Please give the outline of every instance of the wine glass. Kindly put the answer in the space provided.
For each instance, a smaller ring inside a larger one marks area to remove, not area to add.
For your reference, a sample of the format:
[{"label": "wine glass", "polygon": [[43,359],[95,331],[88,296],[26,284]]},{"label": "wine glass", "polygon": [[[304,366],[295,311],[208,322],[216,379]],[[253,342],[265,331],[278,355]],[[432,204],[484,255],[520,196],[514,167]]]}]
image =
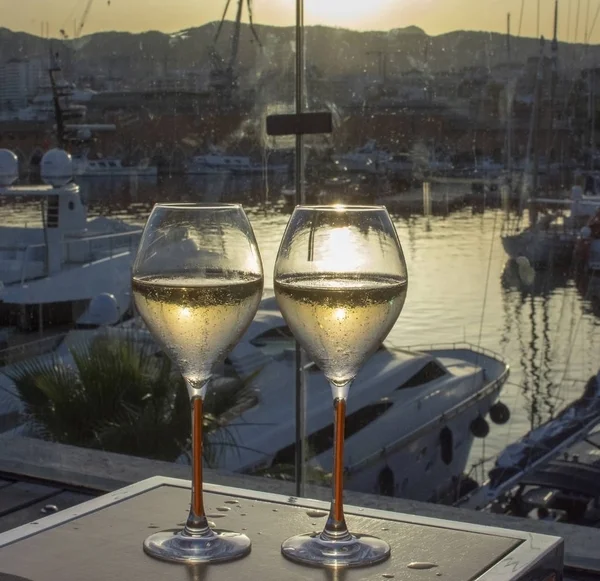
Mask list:
[{"label": "wine glass", "polygon": [[263,290],[263,275],[261,259],[252,229],[241,206],[234,204],[155,204],[145,227],[133,268],[132,288],[136,308],[155,339],[178,367],[184,377],[192,405],[192,491],[190,512],[183,530],[158,532],[144,540],[144,551],[151,556],[168,561],[195,563],[228,561],[242,557],[251,551],[251,541],[246,535],[210,529],[204,509],[202,490],[202,431],[203,403],[214,365],[222,360],[247,329],[257,311]]},{"label": "wine glass", "polygon": [[378,348],[395,323],[403,307],[407,291],[407,269],[400,242],[387,210],[382,206],[296,206],[283,237],[275,265],[274,278],[275,295],[282,314],[297,340],[330,381],[334,405],[333,494],[329,516],[322,532],[303,534],[286,539],[281,548],[283,555],[291,560],[311,565],[331,567],[357,567],[378,563],[390,557],[390,547],[386,542],[372,536],[350,533],[346,525],[343,509],[343,452],[346,406],[349,389],[361,366]]}]

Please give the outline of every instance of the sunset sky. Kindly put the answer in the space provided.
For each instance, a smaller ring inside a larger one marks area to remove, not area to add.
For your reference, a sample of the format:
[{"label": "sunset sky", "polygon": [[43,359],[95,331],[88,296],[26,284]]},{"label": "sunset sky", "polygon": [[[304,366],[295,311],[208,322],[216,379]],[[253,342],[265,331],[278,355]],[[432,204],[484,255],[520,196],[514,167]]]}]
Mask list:
[{"label": "sunset sky", "polygon": [[[385,30],[415,25],[434,35],[458,29],[506,31],[506,13],[511,12],[513,35],[518,33],[522,0],[305,0],[305,19],[307,24],[320,24],[358,29]],[[140,32],[151,29],[172,32],[220,19],[226,0],[109,0],[94,0],[83,33],[111,30]],[[58,36],[61,27],[72,34],[75,19],[80,20],[88,0],[0,0],[0,26],[40,34],[42,21],[48,21],[51,36]],[[587,28],[591,28],[596,11],[600,9],[600,0],[560,0],[559,19],[559,39],[571,41],[575,39],[577,6],[580,5],[577,40],[582,42]],[[295,0],[253,0],[255,21],[275,25],[291,25],[295,20]],[[538,1],[540,6],[540,34],[551,37],[554,0],[524,0],[524,12],[521,28],[522,36],[536,36]],[[592,43],[600,43],[600,16],[590,37]],[[232,0],[228,18],[233,19],[236,0]]]}]

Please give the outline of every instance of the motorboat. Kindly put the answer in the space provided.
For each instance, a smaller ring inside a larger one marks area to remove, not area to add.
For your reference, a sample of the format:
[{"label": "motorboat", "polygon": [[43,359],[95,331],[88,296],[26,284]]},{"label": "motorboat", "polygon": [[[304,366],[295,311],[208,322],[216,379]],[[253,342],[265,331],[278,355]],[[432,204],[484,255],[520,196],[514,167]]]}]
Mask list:
[{"label": "motorboat", "polygon": [[123,165],[122,159],[115,157],[111,157],[95,159],[90,159],[86,156],[75,156],[73,159],[73,172],[76,177],[85,177],[127,176],[148,177],[155,178],[157,175],[157,167],[152,165],[146,160],[134,165]]},{"label": "motorboat", "polygon": [[[352,387],[348,403],[346,426],[346,487],[356,491],[424,500],[434,500],[443,496],[464,471],[475,436],[485,436],[489,427],[484,418],[494,405],[510,369],[500,356],[468,344],[410,349],[396,349],[385,343],[364,365]],[[292,386],[295,366],[293,337],[278,309],[274,297],[262,300],[259,311],[245,336],[229,355],[228,362],[240,377],[252,377],[244,399],[220,421],[235,442],[219,453],[216,468],[245,473],[268,472],[279,467],[293,465],[295,454],[295,412]],[[332,467],[333,419],[329,384],[315,364],[308,361],[305,367],[306,389],[306,447],[308,465],[329,474]]]},{"label": "motorboat", "polygon": [[480,487],[459,500],[457,506],[539,519],[559,520],[576,524],[597,524],[600,520],[597,507],[600,499],[600,464],[598,460],[598,450],[600,446],[600,371],[596,376],[592,376],[585,385],[582,395],[554,418],[534,429],[503,450],[499,455],[488,475],[489,479]]},{"label": "motorboat", "polygon": [[540,268],[569,264],[572,258],[575,245],[575,235],[570,225],[566,224],[561,216],[551,214],[540,220],[534,225],[522,231],[514,233],[503,233],[502,238],[503,248],[509,257],[515,259],[525,258],[534,268]]},{"label": "motorboat", "polygon": [[207,154],[193,156],[186,167],[186,174],[207,175],[229,173],[235,174],[280,173],[287,172],[290,167],[286,164],[273,164],[253,162],[249,156],[228,155],[221,149],[211,146]]},{"label": "motorboat", "polygon": [[365,145],[345,154],[333,155],[333,161],[339,170],[350,172],[371,173],[383,173],[387,172],[391,157],[390,153],[377,149],[377,144],[375,140],[369,140]]},{"label": "motorboat", "polygon": [[[600,208],[600,195],[587,195],[580,186],[575,186],[572,190],[570,199],[559,200],[548,198],[534,198],[529,201],[531,225],[523,230],[505,230],[502,235],[502,244],[509,257],[516,259],[522,257],[526,258],[532,266],[544,268],[548,266],[569,265],[573,259],[576,242],[581,233],[581,229]],[[541,214],[537,211],[539,207],[550,208]]]},{"label": "motorboat", "polygon": [[42,172],[48,158],[57,152],[67,160],[69,168],[60,183],[35,186],[22,186],[6,185],[0,188],[0,195],[8,199],[33,202],[39,201],[42,212],[39,226],[0,226],[0,323],[16,325],[25,330],[35,328],[43,322],[56,324],[69,323],[84,309],[93,297],[106,292],[116,295],[124,310],[130,300],[130,269],[141,234],[139,228],[120,221],[101,217],[88,220],[87,207],[80,194],[79,186],[71,181],[70,156],[63,151],[51,149],[42,160]]},{"label": "motorboat", "polygon": [[[484,418],[490,410],[505,405],[495,401],[509,373],[508,365],[498,355],[467,344],[397,350],[385,342],[363,367],[350,392],[346,424],[346,486],[352,490],[424,500],[434,500],[446,494],[463,472],[475,437],[486,436],[489,426]],[[274,296],[263,298],[256,316],[245,335],[228,356],[218,376],[241,378],[243,387],[233,407],[219,418],[220,429],[228,432],[227,438],[221,439],[217,430],[213,440],[229,442],[216,455],[214,468],[252,474],[293,466],[295,454],[295,430],[293,337],[278,308]],[[329,385],[314,363],[307,362],[305,368],[306,392],[306,451],[308,465],[326,474],[332,467],[332,397]],[[134,318],[113,327],[76,329],[65,336],[51,354],[39,355],[69,361],[72,346],[91,340],[99,333],[132,334],[145,344],[153,339],[138,319]],[[4,410],[20,408],[7,372],[0,369],[3,380]],[[495,414],[505,422],[509,415]],[[27,426],[18,429],[27,433]]]},{"label": "motorboat", "polygon": [[598,210],[585,227],[582,228],[576,241],[574,257],[580,269],[589,272],[595,272],[600,271],[600,206]]}]

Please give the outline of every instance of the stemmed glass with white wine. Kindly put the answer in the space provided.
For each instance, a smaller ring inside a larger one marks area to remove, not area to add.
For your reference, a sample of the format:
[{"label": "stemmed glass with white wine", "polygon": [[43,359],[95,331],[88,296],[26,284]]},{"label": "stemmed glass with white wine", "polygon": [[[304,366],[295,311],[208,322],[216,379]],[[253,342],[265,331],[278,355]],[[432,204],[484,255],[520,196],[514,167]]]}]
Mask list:
[{"label": "stemmed glass with white wine", "polygon": [[157,204],[153,209],[144,230],[133,269],[132,287],[136,308],[155,339],[177,366],[185,379],[192,406],[192,495],[190,512],[183,530],[158,532],[145,539],[144,549],[147,554],[162,560],[189,563],[229,561],[245,556],[251,549],[250,539],[244,534],[211,529],[204,510],[202,488],[202,429],[203,403],[214,365],[222,360],[247,329],[257,311],[263,291],[263,276],[262,263],[252,228],[241,206],[233,204]]},{"label": "stemmed glass with white wine", "polygon": [[378,348],[395,323],[403,307],[407,292],[407,269],[400,242],[387,210],[382,206],[298,206],[293,212],[283,237],[275,265],[274,284],[277,301],[283,315],[298,342],[330,381],[334,405],[333,495],[329,516],[322,532],[303,534],[286,539],[281,548],[284,556],[294,561],[310,565],[333,567],[357,567],[378,563],[390,557],[390,546],[382,540],[368,535],[350,533],[346,525],[343,508],[343,452],[346,406],[349,389],[361,366]]}]

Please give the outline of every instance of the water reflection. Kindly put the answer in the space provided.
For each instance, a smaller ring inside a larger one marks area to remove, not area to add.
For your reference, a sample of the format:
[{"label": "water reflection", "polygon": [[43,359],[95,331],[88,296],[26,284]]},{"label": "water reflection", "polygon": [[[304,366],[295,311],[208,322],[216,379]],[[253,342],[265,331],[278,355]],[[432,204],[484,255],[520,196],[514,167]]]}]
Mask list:
[{"label": "water reflection", "polygon": [[551,329],[552,296],[559,294],[571,284],[568,272],[553,270],[535,272],[525,259],[507,260],[501,279],[504,291],[506,320],[502,340],[504,344],[508,343],[511,337],[516,337],[520,354],[518,361],[522,375],[521,390],[526,403],[525,407],[531,429],[535,428],[548,419],[555,416],[561,407],[557,397],[558,387],[553,378],[553,346],[558,338],[552,336]]}]

